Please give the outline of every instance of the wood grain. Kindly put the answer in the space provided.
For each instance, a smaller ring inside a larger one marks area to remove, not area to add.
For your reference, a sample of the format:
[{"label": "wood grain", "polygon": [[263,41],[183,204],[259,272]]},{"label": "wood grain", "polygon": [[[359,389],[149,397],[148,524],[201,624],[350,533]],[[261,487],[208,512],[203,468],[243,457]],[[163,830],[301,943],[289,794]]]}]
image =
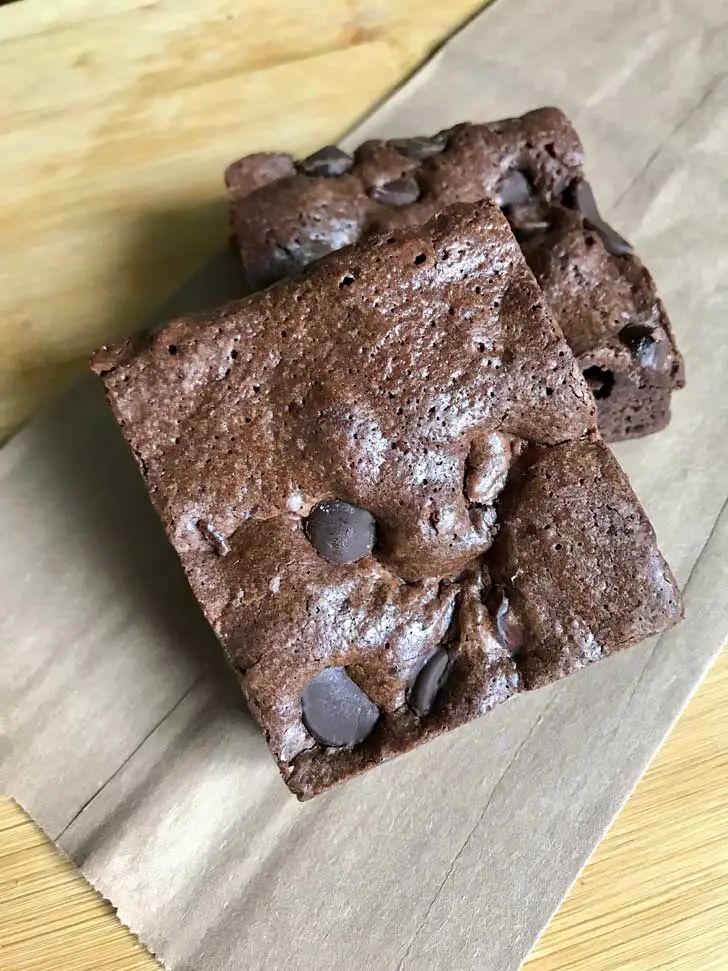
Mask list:
[{"label": "wood grain", "polygon": [[0,800],[0,968],[4,971],[143,971],[160,967],[116,918],[110,905],[102,900],[70,863],[59,854],[18,806],[8,800]]},{"label": "wood grain", "polygon": [[153,307],[219,246],[228,233],[221,178],[225,164],[247,151],[275,148],[301,153],[339,136],[393,88],[451,31],[481,7],[485,0],[421,0],[417,4],[403,0],[210,0],[182,3],[172,0],[85,0],[26,0],[0,8],[0,319],[0,440],[80,370],[94,346],[136,329]]},{"label": "wood grain", "polygon": [[[314,3],[261,0],[210,0],[181,4],[173,0],[23,0],[0,9],[0,247],[0,438],[80,369],[91,347],[133,329],[150,309],[217,246],[226,229],[219,174],[228,160],[245,151],[276,146],[300,153],[336,137],[398,83],[433,46],[481,5],[481,0],[369,0],[318,0]],[[722,656],[526,964],[528,971],[705,971],[728,968],[728,753],[724,714],[728,700],[728,650]],[[0,968],[5,971],[142,971],[158,967],[67,860],[63,859],[15,804],[0,800]]]},{"label": "wood grain", "polygon": [[728,698],[728,651],[726,647],[551,923],[526,965],[527,971],[715,971],[728,969],[728,757],[725,711]]}]

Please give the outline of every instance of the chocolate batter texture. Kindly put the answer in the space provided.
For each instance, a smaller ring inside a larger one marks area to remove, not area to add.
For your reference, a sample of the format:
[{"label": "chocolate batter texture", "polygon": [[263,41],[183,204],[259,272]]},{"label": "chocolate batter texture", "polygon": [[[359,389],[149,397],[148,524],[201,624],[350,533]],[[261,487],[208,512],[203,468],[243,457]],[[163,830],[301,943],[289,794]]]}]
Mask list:
[{"label": "chocolate batter texture", "polygon": [[398,229],[331,255],[299,275],[207,315],[174,320],[141,350],[125,345],[100,351],[93,361],[193,590],[220,640],[290,789],[303,799],[487,711],[516,693],[535,688],[666,628],[681,617],[679,594],[644,513],[613,456],[598,438],[594,401],[507,224],[493,201],[454,207],[420,227]]},{"label": "chocolate batter texture", "polygon": [[583,150],[576,132],[563,114],[555,108],[542,108],[520,117],[482,125],[461,124],[433,136],[365,142],[352,156],[330,146],[299,162],[286,154],[255,154],[231,165],[226,174],[234,232],[250,289],[258,289],[295,271],[333,250],[397,226],[422,224],[434,213],[455,202],[473,202],[488,196],[495,198],[504,211],[597,400],[601,433],[606,440],[624,439],[659,430],[669,422],[671,391],[684,385],[683,366],[666,312],[650,275],[627,242],[602,219],[582,170]]}]

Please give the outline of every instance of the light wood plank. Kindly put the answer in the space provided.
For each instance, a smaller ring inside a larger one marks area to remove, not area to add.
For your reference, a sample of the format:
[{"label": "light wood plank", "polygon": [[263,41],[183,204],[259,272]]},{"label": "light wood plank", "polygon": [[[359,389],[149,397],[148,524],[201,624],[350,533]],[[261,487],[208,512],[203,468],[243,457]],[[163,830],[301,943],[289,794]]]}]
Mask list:
[{"label": "light wood plank", "polygon": [[0,800],[0,968],[7,971],[151,971],[159,967],[115,916],[113,908],[96,893],[68,861],[61,857],[31,820],[10,800]]},{"label": "light wood plank", "polygon": [[723,971],[728,967],[728,768],[728,752],[725,711],[728,700],[728,648],[723,653],[555,917],[526,965],[526,971]]},{"label": "light wood plank", "polygon": [[43,0],[23,0],[0,11],[0,251],[0,439],[83,367],[93,347],[136,329],[156,304],[221,244],[228,232],[221,177],[226,163],[247,151],[276,147],[299,153],[339,136],[397,84],[447,34],[482,5],[483,0],[365,2],[337,0],[287,3],[282,0],[210,0],[188,3],[121,0],[102,5],[85,0],[52,4]]}]

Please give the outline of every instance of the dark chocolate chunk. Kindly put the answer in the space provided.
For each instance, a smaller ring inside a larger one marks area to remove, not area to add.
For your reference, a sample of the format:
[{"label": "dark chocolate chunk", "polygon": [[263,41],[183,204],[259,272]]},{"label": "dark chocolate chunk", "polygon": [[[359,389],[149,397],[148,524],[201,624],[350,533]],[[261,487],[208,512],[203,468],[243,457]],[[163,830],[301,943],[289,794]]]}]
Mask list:
[{"label": "dark chocolate chunk", "polygon": [[407,138],[390,139],[388,144],[403,155],[418,161],[423,161],[441,152],[445,148],[446,142],[444,134],[440,133],[432,136],[419,136]]},{"label": "dark chocolate chunk", "polygon": [[597,232],[601,239],[606,250],[611,254],[617,256],[623,256],[633,254],[633,247],[607,223],[603,221],[596,223],[590,219],[586,219],[585,224],[590,228]]},{"label": "dark chocolate chunk", "polygon": [[330,562],[341,564],[354,562],[370,554],[375,542],[375,519],[368,511],[340,500],[324,500],[314,507],[305,523],[306,536],[319,554]]},{"label": "dark chocolate chunk", "polygon": [[322,745],[335,747],[352,746],[360,743],[370,734],[379,717],[379,709],[347,674],[342,667],[332,667],[321,672],[308,683],[302,694],[303,721],[310,732]]},{"label": "dark chocolate chunk", "polygon": [[593,192],[589,183],[582,179],[577,181],[574,190],[574,199],[576,206],[584,216],[586,222],[600,237],[608,252],[615,256],[630,255],[633,251],[632,246],[605,221],[600,215]]},{"label": "dark chocolate chunk", "polygon": [[383,205],[394,206],[403,206],[415,202],[419,197],[420,191],[416,180],[411,176],[406,176],[372,188],[369,194],[374,201]]},{"label": "dark chocolate chunk", "polygon": [[591,392],[596,400],[602,400],[609,397],[615,384],[615,378],[613,372],[595,365],[584,370],[583,375]]},{"label": "dark chocolate chunk", "polygon": [[311,176],[332,177],[344,174],[350,170],[353,164],[353,158],[342,150],[335,146],[326,146],[305,158],[298,163],[298,168],[304,173]]},{"label": "dark chocolate chunk", "polygon": [[599,212],[594,194],[590,184],[585,179],[578,179],[573,186],[573,197],[576,208],[588,219],[595,223],[601,222],[602,218]]},{"label": "dark chocolate chunk", "polygon": [[666,339],[662,340],[653,337],[643,339],[640,344],[635,353],[636,360],[644,367],[648,369],[659,371],[663,370],[667,359],[669,346]]},{"label": "dark chocolate chunk", "polygon": [[532,196],[532,186],[522,172],[515,170],[508,173],[500,184],[496,192],[496,201],[500,207],[524,205],[530,201]]},{"label": "dark chocolate chunk", "polygon": [[665,335],[659,331],[643,325],[628,325],[620,331],[619,338],[628,348],[635,362],[644,368],[661,371],[666,363],[669,345]]},{"label": "dark chocolate chunk", "polygon": [[409,707],[420,717],[425,717],[431,710],[437,695],[445,681],[450,668],[450,655],[444,648],[438,648],[425,662],[418,672],[410,691],[408,701]]},{"label": "dark chocolate chunk", "polygon": [[197,524],[200,531],[205,538],[220,556],[224,556],[229,553],[230,547],[225,537],[206,520],[199,520]]},{"label": "dark chocolate chunk", "polygon": [[487,605],[493,617],[497,636],[502,646],[512,653],[518,652],[523,642],[523,630],[512,610],[509,599],[502,587],[496,586],[490,590],[487,599]]}]

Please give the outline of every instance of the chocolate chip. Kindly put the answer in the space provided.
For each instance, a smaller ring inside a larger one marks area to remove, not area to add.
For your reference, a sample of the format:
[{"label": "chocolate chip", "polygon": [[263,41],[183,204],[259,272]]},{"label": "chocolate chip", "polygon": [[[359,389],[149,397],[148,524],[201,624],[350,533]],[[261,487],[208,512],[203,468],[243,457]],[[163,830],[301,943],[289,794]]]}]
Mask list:
[{"label": "chocolate chip", "polygon": [[593,192],[589,183],[585,180],[578,180],[574,187],[574,199],[576,206],[584,216],[586,225],[597,233],[600,237],[604,246],[610,254],[617,256],[628,255],[633,252],[632,246],[606,222],[602,218],[599,212]]},{"label": "chocolate chip", "polygon": [[628,348],[635,362],[647,369],[660,370],[664,368],[668,354],[668,342],[665,333],[643,325],[634,324],[625,326],[619,333],[619,338]]},{"label": "chocolate chip", "polygon": [[603,400],[609,397],[615,384],[615,378],[613,372],[595,365],[584,370],[583,375],[591,392],[596,400]]},{"label": "chocolate chip", "polygon": [[659,371],[664,370],[668,355],[668,345],[666,340],[658,340],[653,337],[644,339],[636,350],[635,355],[637,360],[644,368]]},{"label": "chocolate chip", "polygon": [[347,674],[342,667],[332,667],[320,672],[305,687],[301,697],[304,723],[311,734],[323,745],[337,747],[356,745],[363,741],[372,731],[379,717],[379,709]]},{"label": "chocolate chip", "polygon": [[378,186],[374,186],[370,191],[370,197],[377,203],[394,207],[407,205],[416,201],[419,197],[420,191],[416,180],[410,176],[405,176]]},{"label": "chocolate chip", "polygon": [[522,172],[515,170],[507,174],[500,184],[496,192],[496,200],[500,208],[523,205],[529,202],[532,196],[532,186]]},{"label": "chocolate chip", "polygon": [[354,163],[352,157],[342,150],[335,146],[326,146],[298,162],[298,168],[307,175],[326,177],[332,177],[341,175],[349,171]]},{"label": "chocolate chip", "polygon": [[305,523],[305,534],[319,554],[332,563],[342,564],[354,562],[370,554],[375,542],[375,519],[368,511],[340,500],[324,500],[314,507]]},{"label": "chocolate chip", "polygon": [[205,538],[220,556],[224,556],[229,553],[230,547],[225,537],[206,520],[199,520],[197,524],[199,530]]},{"label": "chocolate chip", "polygon": [[511,653],[517,652],[523,643],[523,630],[512,610],[509,599],[501,586],[495,586],[489,591],[486,602],[494,621],[497,636],[500,643]]},{"label": "chocolate chip", "polygon": [[437,648],[420,669],[410,689],[408,700],[409,707],[420,717],[424,717],[429,714],[435,701],[437,695],[445,681],[450,667],[450,655],[444,648]]},{"label": "chocolate chip", "polygon": [[603,221],[597,224],[588,219],[584,222],[588,228],[592,228],[600,237],[606,250],[611,254],[617,256],[629,255],[633,253],[633,247],[607,223]]},{"label": "chocolate chip", "polygon": [[388,142],[389,146],[407,157],[420,161],[423,161],[443,151],[446,143],[445,134],[437,134],[432,136],[422,136],[393,139]]},{"label": "chocolate chip", "polygon": [[577,181],[573,186],[574,200],[577,209],[587,218],[595,223],[602,221],[591,186],[587,181],[582,179]]}]

